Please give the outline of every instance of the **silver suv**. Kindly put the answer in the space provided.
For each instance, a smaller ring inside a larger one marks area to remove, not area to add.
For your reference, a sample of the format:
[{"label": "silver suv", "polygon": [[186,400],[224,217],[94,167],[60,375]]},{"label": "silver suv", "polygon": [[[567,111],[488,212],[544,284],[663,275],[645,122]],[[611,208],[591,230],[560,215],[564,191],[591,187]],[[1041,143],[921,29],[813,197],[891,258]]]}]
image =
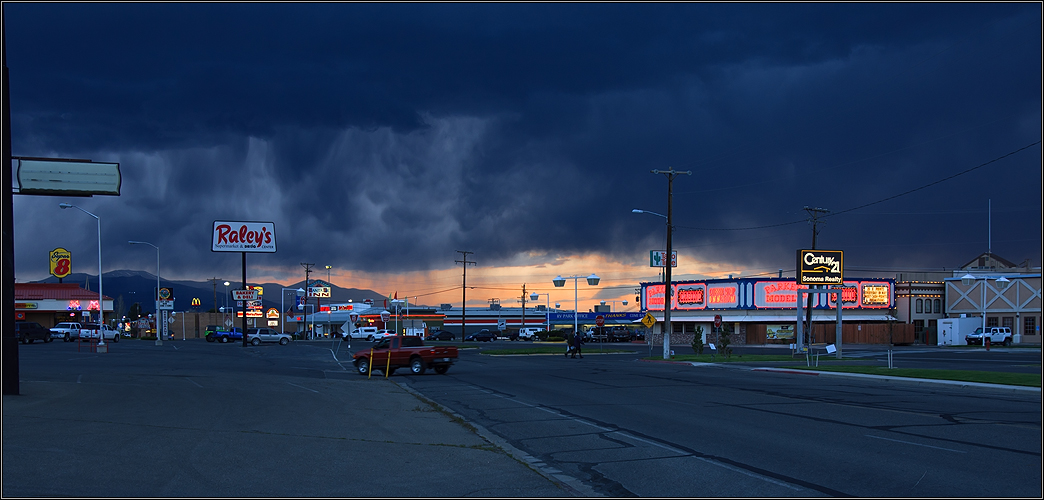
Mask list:
[{"label": "silver suv", "polygon": [[987,327],[984,335],[983,328],[979,327],[972,333],[966,336],[966,341],[968,345],[982,345],[987,337],[992,345],[1002,344],[1009,347],[1012,343],[1012,335],[1010,327]]}]

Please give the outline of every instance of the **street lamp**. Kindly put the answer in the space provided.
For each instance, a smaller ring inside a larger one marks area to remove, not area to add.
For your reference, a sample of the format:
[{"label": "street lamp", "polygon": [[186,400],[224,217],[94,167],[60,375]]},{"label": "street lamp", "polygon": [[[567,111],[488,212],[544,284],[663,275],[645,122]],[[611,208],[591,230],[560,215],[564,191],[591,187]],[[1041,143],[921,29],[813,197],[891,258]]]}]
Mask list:
[{"label": "street lamp", "polygon": [[[160,316],[159,309],[159,299],[160,277],[160,251],[159,247],[151,243],[142,241],[128,241],[129,244],[142,244],[151,246],[156,249],[157,264],[155,302],[157,318]],[[161,345],[162,341],[161,334],[160,336],[157,327],[157,334],[156,345]]]},{"label": "street lamp", "polygon": [[104,301],[102,280],[102,250],[101,243],[100,220],[98,216],[75,205],[64,203],[59,204],[61,209],[75,208],[96,219],[97,223],[98,249],[99,293],[99,318],[98,322],[99,326],[99,345],[104,345],[104,336],[103,332],[104,316]]},{"label": "street lamp", "polygon": [[[295,290],[291,288],[282,288],[281,297],[281,311],[282,316],[281,325],[281,333],[285,333],[285,324],[286,316],[284,303],[285,295],[285,290],[290,290],[294,291],[298,294],[302,294],[305,292],[301,287]],[[297,295],[294,296],[297,297]]]},{"label": "street lamp", "polygon": [[[579,335],[578,324],[578,279],[584,277],[578,275],[563,277],[559,274],[553,281],[554,287],[563,287],[567,279],[574,279],[574,335]],[[597,275],[593,274],[586,277],[587,281],[590,286],[597,286],[600,279]]]},{"label": "street lamp", "polygon": [[[986,331],[986,291],[988,276],[982,276],[983,283],[982,288],[981,301],[980,305],[982,310],[982,324],[983,342],[985,345]],[[995,287],[998,292],[1002,292],[1006,289],[1010,282],[1006,277],[1002,276],[995,280]],[[961,282],[966,286],[970,286],[976,283],[978,278],[969,273],[961,277]]]},{"label": "street lamp", "polygon": [[403,301],[399,299],[394,299],[390,302],[395,306],[395,321],[396,327],[395,334],[397,335],[401,334],[398,327],[399,323],[400,307]]},{"label": "street lamp", "polygon": [[537,301],[540,295],[544,295],[547,300],[545,308],[546,332],[550,333],[550,322],[549,324],[550,313],[549,293],[540,293],[534,292],[530,294],[531,301]]},{"label": "street lamp", "polygon": [[617,302],[621,302],[623,306],[627,306],[629,301],[625,300],[620,301],[612,300],[607,301],[605,300],[600,300],[602,306],[603,304],[603,306],[608,302],[612,304],[611,312],[615,312],[615,303]]},{"label": "street lamp", "polygon": [[[633,209],[631,213],[646,213],[664,218],[667,222],[667,240],[666,257],[664,279],[665,288],[664,293],[664,301],[663,346],[663,359],[666,360],[670,359],[670,344],[671,322],[670,317],[673,291],[671,286],[672,256],[672,227],[670,217],[654,212],[638,209]],[[668,212],[670,215],[671,209],[671,196],[670,187],[674,177],[668,175],[669,180]],[[660,173],[654,170],[653,173]]]}]

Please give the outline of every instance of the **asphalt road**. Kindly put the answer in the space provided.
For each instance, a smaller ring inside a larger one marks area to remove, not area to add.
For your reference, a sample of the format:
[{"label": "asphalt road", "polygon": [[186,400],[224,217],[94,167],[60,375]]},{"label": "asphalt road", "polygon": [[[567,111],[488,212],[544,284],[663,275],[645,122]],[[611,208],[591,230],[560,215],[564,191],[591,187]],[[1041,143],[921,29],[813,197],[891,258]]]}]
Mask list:
[{"label": "asphalt road", "polygon": [[[105,354],[76,351],[76,343],[20,345],[21,395],[3,398],[3,496],[405,497],[684,496],[1041,496],[1041,392],[752,371],[750,366],[689,366],[638,361],[649,349],[631,345],[632,353],[597,355],[598,345],[588,346],[584,360],[552,356],[493,357],[468,348],[447,375],[409,376],[401,370],[388,379],[354,374],[343,346],[331,341],[245,347],[192,340],[155,343],[124,339]],[[1040,351],[1014,350],[985,353],[908,348],[896,354],[896,363],[964,364],[1040,371]],[[852,346],[845,355],[880,364],[881,353]],[[503,340],[481,348],[520,346]],[[997,464],[985,478],[982,464]]]},{"label": "asphalt road", "polygon": [[[1041,497],[1041,392],[834,376],[815,376],[751,370],[752,366],[693,366],[638,361],[649,353],[597,355],[597,346],[588,345],[584,359],[567,359],[562,356],[491,356],[465,350],[461,364],[446,377],[406,376],[400,377],[421,393],[496,434],[535,461],[578,479],[598,495],[621,496],[822,496]],[[1009,370],[1014,366],[1040,374],[1040,351],[1020,350],[979,352],[907,348],[896,351],[895,364],[908,367],[927,366]],[[883,363],[875,347],[853,348],[845,352],[871,363]]]}]

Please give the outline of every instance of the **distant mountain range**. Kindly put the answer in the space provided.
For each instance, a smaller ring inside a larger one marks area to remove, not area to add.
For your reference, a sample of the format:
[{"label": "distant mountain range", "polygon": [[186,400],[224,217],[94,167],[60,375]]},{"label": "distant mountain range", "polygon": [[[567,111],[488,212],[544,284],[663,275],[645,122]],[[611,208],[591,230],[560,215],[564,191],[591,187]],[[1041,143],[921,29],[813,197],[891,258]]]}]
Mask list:
[{"label": "distant mountain range", "polygon": [[[143,271],[119,270],[104,273],[103,294],[114,299],[114,308],[118,310],[121,296],[124,310],[129,309],[133,303],[140,303],[143,311],[155,312],[154,291],[156,284],[156,276]],[[161,277],[160,287],[172,287],[175,299],[175,310],[180,311],[194,310],[205,311],[225,305],[226,291],[241,288],[241,282],[229,280],[231,285],[226,288],[221,281],[188,281],[166,280]],[[331,284],[331,297],[322,299],[322,304],[332,303],[361,302],[371,298],[375,305],[382,305],[386,296],[368,289],[344,288]],[[280,301],[282,288],[288,288],[282,307],[284,311],[293,305],[293,296],[289,289],[305,288],[303,280],[288,286],[276,283],[261,283],[249,282],[250,286],[263,286],[262,303],[264,309],[281,307]],[[74,283],[94,291],[98,290],[97,276],[84,273],[73,273],[62,279],[62,283]],[[34,283],[59,283],[57,278],[50,276]],[[191,306],[192,298],[199,298],[202,305],[195,307]],[[316,303],[315,298],[309,300],[310,305]],[[230,296],[227,304],[234,305]],[[317,280],[310,280],[313,287]]]}]

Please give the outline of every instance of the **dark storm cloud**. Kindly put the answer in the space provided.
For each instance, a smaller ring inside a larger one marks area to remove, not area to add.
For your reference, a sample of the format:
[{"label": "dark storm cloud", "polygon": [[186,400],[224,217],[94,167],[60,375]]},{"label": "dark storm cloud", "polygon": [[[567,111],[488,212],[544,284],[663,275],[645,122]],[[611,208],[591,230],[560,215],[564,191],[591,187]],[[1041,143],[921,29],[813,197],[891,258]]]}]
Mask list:
[{"label": "dark storm cloud", "polygon": [[[810,229],[803,223],[749,231],[718,230],[781,224],[805,218],[804,205],[824,206],[836,211],[883,199],[990,160],[1041,138],[1041,7],[1036,4],[176,4],[5,4],[15,154],[120,161],[125,175],[123,197],[82,201],[108,216],[105,231],[115,241],[153,238],[164,248],[164,264],[190,275],[229,267],[224,256],[209,253],[209,222],[216,219],[275,220],[279,237],[278,257],[256,259],[272,267],[322,259],[342,269],[401,270],[449,267],[458,249],[474,250],[490,265],[524,251],[559,253],[600,252],[629,263],[663,242],[663,219],[629,213],[633,207],[665,213],[666,181],[650,168],[693,170],[675,182],[676,246],[689,255],[764,269],[789,266],[795,248],[809,245]],[[843,248],[867,266],[957,266],[987,248],[984,186],[998,186],[996,228],[995,251],[1011,260],[1040,262],[1040,147],[936,187],[827,221],[819,245]],[[54,199],[21,199],[16,206],[20,256],[48,250],[61,240],[34,222],[54,219]],[[139,248],[116,247],[114,261],[149,265]]]}]

